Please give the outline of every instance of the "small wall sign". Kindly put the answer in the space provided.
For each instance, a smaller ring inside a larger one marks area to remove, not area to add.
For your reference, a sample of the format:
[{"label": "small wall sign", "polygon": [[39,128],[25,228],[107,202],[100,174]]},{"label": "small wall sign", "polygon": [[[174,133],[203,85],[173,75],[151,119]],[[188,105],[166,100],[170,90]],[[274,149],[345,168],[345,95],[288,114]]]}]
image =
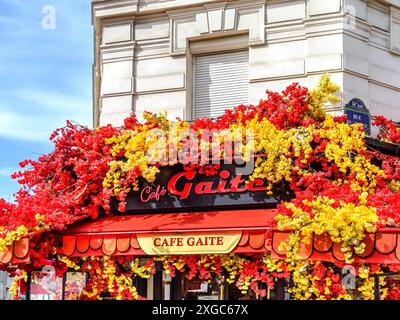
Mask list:
[{"label": "small wall sign", "polygon": [[367,135],[371,135],[371,115],[369,111],[365,105],[364,102],[357,98],[353,98],[355,99],[350,100],[348,104],[344,107],[344,112],[347,116],[348,123],[352,124],[356,123],[360,123],[363,124]]}]

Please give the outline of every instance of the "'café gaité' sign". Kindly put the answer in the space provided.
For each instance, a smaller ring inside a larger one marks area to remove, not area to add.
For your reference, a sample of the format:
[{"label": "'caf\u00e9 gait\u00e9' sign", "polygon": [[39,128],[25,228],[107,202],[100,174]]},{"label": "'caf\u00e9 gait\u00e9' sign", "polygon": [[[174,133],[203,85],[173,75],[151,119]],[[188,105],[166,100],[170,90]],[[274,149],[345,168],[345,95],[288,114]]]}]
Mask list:
[{"label": "'caf\u00e9 gait\u00e9' sign", "polygon": [[[178,164],[173,166],[161,167],[154,183],[150,184],[142,180],[139,183],[139,191],[133,191],[127,196],[126,213],[139,213],[162,212],[184,211],[189,208],[200,209],[220,209],[235,206],[235,208],[245,208],[257,206],[274,206],[282,199],[289,199],[291,195],[285,190],[281,190],[274,192],[274,196],[267,196],[267,185],[265,181],[261,179],[255,179],[252,181],[248,181],[249,174],[242,174],[238,169],[239,165],[234,162],[230,164],[221,164],[218,173],[212,176],[197,173],[197,171],[185,171],[182,165]],[[112,204],[112,210],[117,211],[117,201]]]},{"label": "'caf\u00e9 gait\u00e9' sign", "polygon": [[202,232],[182,234],[165,234],[161,233],[157,234],[137,234],[137,240],[142,250],[148,255],[189,254],[203,254],[207,253],[220,254],[229,253],[236,247],[240,240],[242,235],[242,231],[232,231],[210,232],[206,233]]}]

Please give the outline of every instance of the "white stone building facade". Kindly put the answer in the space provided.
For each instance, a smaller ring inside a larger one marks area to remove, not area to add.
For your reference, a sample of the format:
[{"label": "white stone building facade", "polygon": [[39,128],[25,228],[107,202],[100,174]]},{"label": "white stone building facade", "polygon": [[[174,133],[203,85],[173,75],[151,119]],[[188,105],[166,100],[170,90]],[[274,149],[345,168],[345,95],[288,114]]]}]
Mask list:
[{"label": "white stone building facade", "polygon": [[381,114],[400,122],[400,0],[224,0],[92,0],[92,16],[95,33],[94,38],[93,93],[94,105],[93,120],[95,126],[111,123],[118,126],[132,112],[139,114],[144,111],[158,112],[166,110],[171,118],[179,117],[190,121],[196,117],[219,115],[223,109],[242,103],[258,103],[259,99],[264,98],[266,89],[279,91],[294,82],[313,88],[321,74],[329,72],[334,82],[342,87],[342,103],[328,107],[329,111],[341,112],[344,104],[353,98],[361,98],[373,115]]},{"label": "white stone building facade", "polygon": [[11,280],[13,279],[8,276],[8,273],[1,271],[0,272],[0,300],[11,300],[11,298],[10,289],[13,281]]}]

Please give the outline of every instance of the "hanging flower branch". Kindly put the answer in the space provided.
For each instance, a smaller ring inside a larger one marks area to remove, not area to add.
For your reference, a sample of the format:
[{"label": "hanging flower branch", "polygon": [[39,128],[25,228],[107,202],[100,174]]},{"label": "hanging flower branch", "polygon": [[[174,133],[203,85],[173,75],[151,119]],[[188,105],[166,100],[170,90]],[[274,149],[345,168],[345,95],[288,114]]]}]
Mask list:
[{"label": "hanging flower branch", "polygon": [[378,136],[378,138],[384,141],[393,143],[400,144],[400,125],[388,119],[383,116],[375,116],[373,120],[373,125],[381,127],[380,128],[380,132]]},{"label": "hanging flower branch", "polygon": [[[267,98],[257,105],[239,106],[215,119],[197,119],[191,123],[179,119],[169,120],[166,114],[144,113],[142,122],[134,115],[126,119],[122,128],[104,126],[93,130],[68,122],[66,127],[56,130],[50,138],[54,144],[54,151],[35,160],[27,160],[21,163],[22,170],[12,175],[23,187],[16,193],[14,204],[0,198],[0,253],[14,241],[26,236],[31,238],[31,265],[18,266],[26,272],[52,263],[60,274],[71,268],[88,272],[90,276],[89,284],[83,296],[87,299],[99,299],[104,292],[117,299],[140,299],[131,280],[132,274],[148,278],[154,271],[154,262],[160,262],[173,277],[177,272],[186,271],[189,278],[209,279],[214,275],[226,272],[228,282],[236,285],[242,293],[251,290],[262,296],[267,293],[258,284],[263,283],[272,288],[276,278],[292,275],[294,283],[291,293],[297,299],[349,299],[339,280],[336,266],[321,262],[307,262],[307,267],[303,270],[297,256],[300,243],[309,241],[312,234],[326,234],[336,243],[341,243],[347,264],[353,262],[353,252],[362,253],[365,246],[362,242],[368,233],[373,233],[386,226],[400,226],[400,183],[399,158],[383,155],[366,147],[364,129],[361,124],[348,125],[345,116],[333,117],[324,112],[323,105],[338,102],[337,92],[339,88],[325,75],[321,79],[317,88],[311,91],[297,84],[291,85],[280,93],[267,91]],[[286,246],[288,262],[274,261],[267,257],[255,257],[245,258],[237,255],[192,257],[188,256],[154,258],[146,265],[140,265],[137,259],[94,258],[80,261],[68,260],[61,255],[61,242],[56,233],[83,218],[96,218],[100,215],[111,214],[111,200],[116,199],[119,204],[118,211],[124,212],[128,193],[138,190],[139,179],[152,183],[162,167],[182,163],[185,170],[211,176],[218,172],[219,165],[206,163],[203,159],[211,157],[227,158],[239,155],[246,161],[253,153],[258,155],[249,181],[260,178],[268,184],[267,194],[273,195],[275,186],[284,184],[289,186],[295,196],[291,201],[279,204],[276,224],[279,229],[292,231],[289,242],[281,245]],[[396,143],[400,142],[398,125],[382,117],[375,117],[374,124],[381,127],[380,139]],[[367,266],[368,271],[360,272],[360,278],[365,280],[361,292],[367,292],[371,285],[369,278],[361,275],[375,273]],[[227,139],[234,142],[231,149],[222,148]],[[399,296],[394,289],[388,289],[387,297]]]}]

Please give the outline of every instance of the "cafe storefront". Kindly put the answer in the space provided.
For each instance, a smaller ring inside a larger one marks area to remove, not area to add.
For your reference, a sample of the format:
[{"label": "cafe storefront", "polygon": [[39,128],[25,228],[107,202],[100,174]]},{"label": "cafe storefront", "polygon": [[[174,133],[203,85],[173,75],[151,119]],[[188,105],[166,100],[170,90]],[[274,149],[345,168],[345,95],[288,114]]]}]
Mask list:
[{"label": "cafe storefront", "polygon": [[[159,300],[256,300],[260,299],[335,300],[400,299],[398,276],[400,271],[399,144],[386,141],[398,133],[397,125],[381,116],[374,119],[381,132],[377,139],[366,137],[361,124],[349,125],[345,116],[332,117],[323,112],[322,105],[337,88],[326,74],[313,92],[294,83],[281,93],[272,93],[257,106],[240,106],[216,119],[204,119],[193,122],[167,120],[166,114],[145,113],[146,122],[139,121],[134,114],[126,119],[122,128],[104,126],[92,130],[69,123],[54,134],[55,150],[37,162],[27,161],[33,168],[17,174],[24,187],[18,192],[17,205],[0,202],[0,269],[8,272],[15,278],[11,291],[15,297],[36,300],[101,300],[105,299],[128,300],[154,299]],[[25,191],[32,186],[36,189],[31,194]],[[214,142],[214,134],[222,140]]]},{"label": "cafe storefront", "polygon": [[[276,205],[279,199],[266,195],[267,188],[261,179],[256,179],[248,184],[244,184],[247,176],[241,173],[245,168],[245,164],[239,165],[234,162],[222,165],[218,174],[211,177],[184,171],[181,165],[163,168],[154,184],[150,185],[143,182],[138,192],[132,192],[127,201],[127,211],[89,221],[77,222],[62,233],[62,245],[65,256],[69,258],[131,256],[138,257],[138,265],[145,265],[151,258],[165,256],[187,256],[200,257],[210,255],[222,256],[227,255],[260,256],[272,250],[268,236],[272,231],[273,220],[276,214]],[[259,288],[266,290],[266,296],[261,296],[253,292],[243,295],[238,288],[226,281],[227,274],[219,273],[205,279],[200,275],[188,277],[188,270],[177,272],[172,276],[170,271],[163,268],[162,261],[155,261],[155,273],[148,278],[135,277],[134,281],[138,294],[145,299],[170,300],[284,299],[289,282],[288,278],[279,279],[274,289],[270,290],[267,285]],[[28,293],[31,300],[52,299],[56,300],[77,298],[86,285],[87,275],[79,272],[67,272],[60,278],[53,269],[31,272]],[[291,194],[282,191],[282,198],[289,199]],[[112,210],[118,211],[116,202]]]},{"label": "cafe storefront", "polygon": [[[229,282],[229,274],[226,270],[205,276],[200,273],[190,277],[190,268],[185,267],[174,272],[165,267],[165,257],[192,257],[199,260],[209,256],[226,257],[249,256],[249,260],[266,255],[279,260],[285,260],[285,253],[279,246],[281,242],[287,240],[290,233],[277,230],[273,222],[277,212],[276,206],[279,201],[291,199],[292,193],[284,187],[274,191],[274,196],[267,196],[265,183],[260,179],[254,179],[250,184],[244,184],[247,176],[240,171],[243,167],[234,162],[220,166],[219,173],[209,177],[184,171],[181,165],[163,168],[154,184],[141,183],[139,191],[131,193],[127,200],[127,209],[125,213],[118,212],[117,203],[113,204],[114,215],[76,222],[58,235],[64,256],[70,259],[100,258],[105,267],[109,257],[135,257],[136,268],[153,263],[153,272],[147,277],[132,275],[132,280],[139,296],[145,299],[168,300],[225,300],[290,299],[288,292],[292,283],[290,275],[283,273],[273,278],[274,286],[269,286],[267,281],[258,283],[256,290],[248,290],[245,295],[240,287]],[[71,267],[61,274],[51,267],[33,270],[28,273],[26,293],[23,298],[33,300],[79,300],[89,280],[88,272],[78,271]],[[399,229],[386,229],[365,238],[366,250],[355,259],[375,263],[400,262],[400,242]],[[325,236],[314,236],[310,243],[299,248],[302,260],[322,260],[340,263],[344,261],[344,255],[339,246]],[[21,263],[29,261],[29,239],[25,238],[14,243],[10,252],[1,255],[2,263]],[[393,272],[390,279],[398,286],[398,274]],[[377,291],[374,296],[379,297],[379,280],[375,280]],[[105,294],[101,299],[115,299]]]},{"label": "cafe storefront", "polygon": [[[400,262],[399,149],[396,139],[397,125],[381,126],[384,140],[362,137],[358,129],[346,125],[342,115],[332,119],[328,114],[347,114],[349,123],[364,121],[371,125],[370,115],[383,114],[397,121],[399,82],[396,73],[387,73],[400,65],[393,55],[400,53],[400,39],[395,33],[399,14],[394,1],[358,1],[357,10],[349,10],[340,0],[323,1],[248,1],[142,1],[92,0],[92,19],[94,27],[93,130],[68,123],[52,135],[54,146],[51,156],[41,157],[32,169],[18,176],[23,182],[16,206],[0,201],[0,266],[14,277],[13,295],[27,300],[126,299],[188,300],[215,299],[347,299],[351,290],[359,299],[400,299],[398,276]],[[221,132],[233,128],[258,132],[257,157],[246,163],[226,158],[200,172],[203,168],[188,170],[189,165],[151,162],[148,156],[151,127],[160,130],[172,140],[154,144],[155,155],[162,148],[181,152],[186,143],[211,146],[208,137],[195,140],[193,136],[177,138],[171,133],[189,128],[200,137],[204,131]],[[302,189],[313,189],[314,180],[320,182],[322,174],[328,181],[305,197],[311,210],[322,192],[335,204],[345,199],[342,211],[324,203],[326,211],[351,220],[343,229],[337,220],[337,233],[349,226],[354,242],[344,247],[342,241],[347,235],[327,235],[329,215],[314,223],[326,231],[298,244],[298,259],[290,258],[284,244],[291,243],[293,233],[305,231],[306,219],[293,230],[277,228],[278,205],[292,203],[291,213],[306,206],[299,202],[294,206],[296,183],[303,183]],[[374,198],[372,205],[366,207],[348,186],[356,181]],[[383,185],[370,187],[370,178],[378,176],[372,163],[388,171],[393,178],[385,180]],[[369,233],[371,216],[390,222]],[[354,207],[367,214],[358,216],[364,223],[361,229],[351,218]],[[262,178],[252,177],[255,169],[260,169]],[[328,71],[334,81],[343,85],[341,89],[329,80]],[[371,113],[364,111],[362,100],[367,102]],[[318,83],[315,89],[298,86]],[[303,177],[313,177],[305,184]]]}]

